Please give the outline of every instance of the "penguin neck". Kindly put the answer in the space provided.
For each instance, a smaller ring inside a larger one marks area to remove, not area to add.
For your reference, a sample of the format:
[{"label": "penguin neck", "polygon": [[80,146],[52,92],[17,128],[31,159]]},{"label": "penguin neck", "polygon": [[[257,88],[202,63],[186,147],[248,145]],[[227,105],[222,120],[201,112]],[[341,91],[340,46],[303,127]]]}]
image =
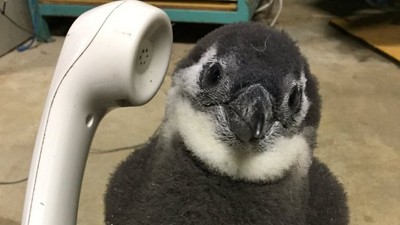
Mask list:
[{"label": "penguin neck", "polygon": [[233,149],[217,138],[215,125],[209,117],[204,113],[195,110],[187,100],[174,97],[174,104],[167,104],[170,106],[167,110],[167,118],[163,123],[161,135],[165,144],[172,145],[177,134],[181,138],[183,143],[188,151],[189,151],[210,170],[229,177],[235,180],[241,180],[249,182],[273,182],[282,178],[294,168],[298,171],[300,176],[303,177],[307,175],[309,167],[311,164],[311,151],[305,138],[301,135],[295,135],[289,138],[284,137],[277,139],[270,151],[258,152],[244,154]]}]

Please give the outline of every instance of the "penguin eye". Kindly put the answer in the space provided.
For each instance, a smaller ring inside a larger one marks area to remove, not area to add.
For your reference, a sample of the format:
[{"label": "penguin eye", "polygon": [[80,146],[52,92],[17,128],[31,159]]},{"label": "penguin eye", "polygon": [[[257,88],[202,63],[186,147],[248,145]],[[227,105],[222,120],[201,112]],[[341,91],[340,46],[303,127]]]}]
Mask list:
[{"label": "penguin eye", "polygon": [[213,87],[217,85],[218,85],[222,78],[221,65],[218,63],[214,63],[216,64],[211,65],[205,72],[203,76],[203,86],[206,87]]},{"label": "penguin eye", "polygon": [[290,94],[289,96],[288,105],[292,113],[293,112],[298,112],[298,111],[300,108],[302,100],[301,95],[302,97],[302,90],[297,86],[292,89]]}]

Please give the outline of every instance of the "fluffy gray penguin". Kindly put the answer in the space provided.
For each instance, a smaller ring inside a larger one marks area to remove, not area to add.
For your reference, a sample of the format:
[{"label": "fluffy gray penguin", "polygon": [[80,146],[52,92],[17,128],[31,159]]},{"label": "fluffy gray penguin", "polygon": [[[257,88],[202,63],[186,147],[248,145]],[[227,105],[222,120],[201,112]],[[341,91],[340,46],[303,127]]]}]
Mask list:
[{"label": "fluffy gray penguin", "polygon": [[302,224],[321,225],[348,225],[348,211],[345,194],[342,187],[326,166],[312,156],[316,143],[316,133],[320,118],[320,100],[316,78],[310,73],[308,64],[296,45],[284,32],[275,30],[256,23],[243,23],[224,26],[203,37],[192,50],[178,65],[173,75],[171,88],[168,94],[165,117],[158,133],[141,149],[136,151],[121,163],[111,178],[105,198],[105,222],[110,225],[155,224],[228,224],[298,225]]}]

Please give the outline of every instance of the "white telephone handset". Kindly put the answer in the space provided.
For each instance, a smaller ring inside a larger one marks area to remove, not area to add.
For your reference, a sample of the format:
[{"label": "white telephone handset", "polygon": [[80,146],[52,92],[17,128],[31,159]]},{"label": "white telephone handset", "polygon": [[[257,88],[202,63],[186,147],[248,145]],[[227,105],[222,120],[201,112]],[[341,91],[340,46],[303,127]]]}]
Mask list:
[{"label": "white telephone handset", "polygon": [[80,16],[70,28],[61,51],[48,96],[37,137],[31,165],[26,194],[22,221],[22,225],[69,225],[76,224],[79,198],[83,175],[89,149],[95,131],[102,117],[113,108],[125,106],[138,106],[147,103],[157,92],[164,78],[169,62],[172,43],[172,33],[170,21],[164,11],[139,1],[128,0],[111,2],[88,11]]}]

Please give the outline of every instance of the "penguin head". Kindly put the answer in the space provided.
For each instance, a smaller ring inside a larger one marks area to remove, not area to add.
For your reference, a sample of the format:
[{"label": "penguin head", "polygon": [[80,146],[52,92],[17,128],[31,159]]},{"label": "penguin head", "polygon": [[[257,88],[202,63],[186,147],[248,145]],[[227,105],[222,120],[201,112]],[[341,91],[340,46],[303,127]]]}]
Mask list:
[{"label": "penguin head", "polygon": [[286,33],[272,29],[256,23],[243,23],[224,26],[212,32],[199,41],[189,54],[179,62],[174,74],[167,102],[166,119],[167,135],[170,139],[176,133],[180,135],[190,151],[214,172],[236,179],[250,181],[273,181],[282,177],[295,166],[305,174],[311,161],[311,152],[315,139],[315,132],[319,122],[319,100],[316,81],[310,73],[308,65],[295,43]]}]

